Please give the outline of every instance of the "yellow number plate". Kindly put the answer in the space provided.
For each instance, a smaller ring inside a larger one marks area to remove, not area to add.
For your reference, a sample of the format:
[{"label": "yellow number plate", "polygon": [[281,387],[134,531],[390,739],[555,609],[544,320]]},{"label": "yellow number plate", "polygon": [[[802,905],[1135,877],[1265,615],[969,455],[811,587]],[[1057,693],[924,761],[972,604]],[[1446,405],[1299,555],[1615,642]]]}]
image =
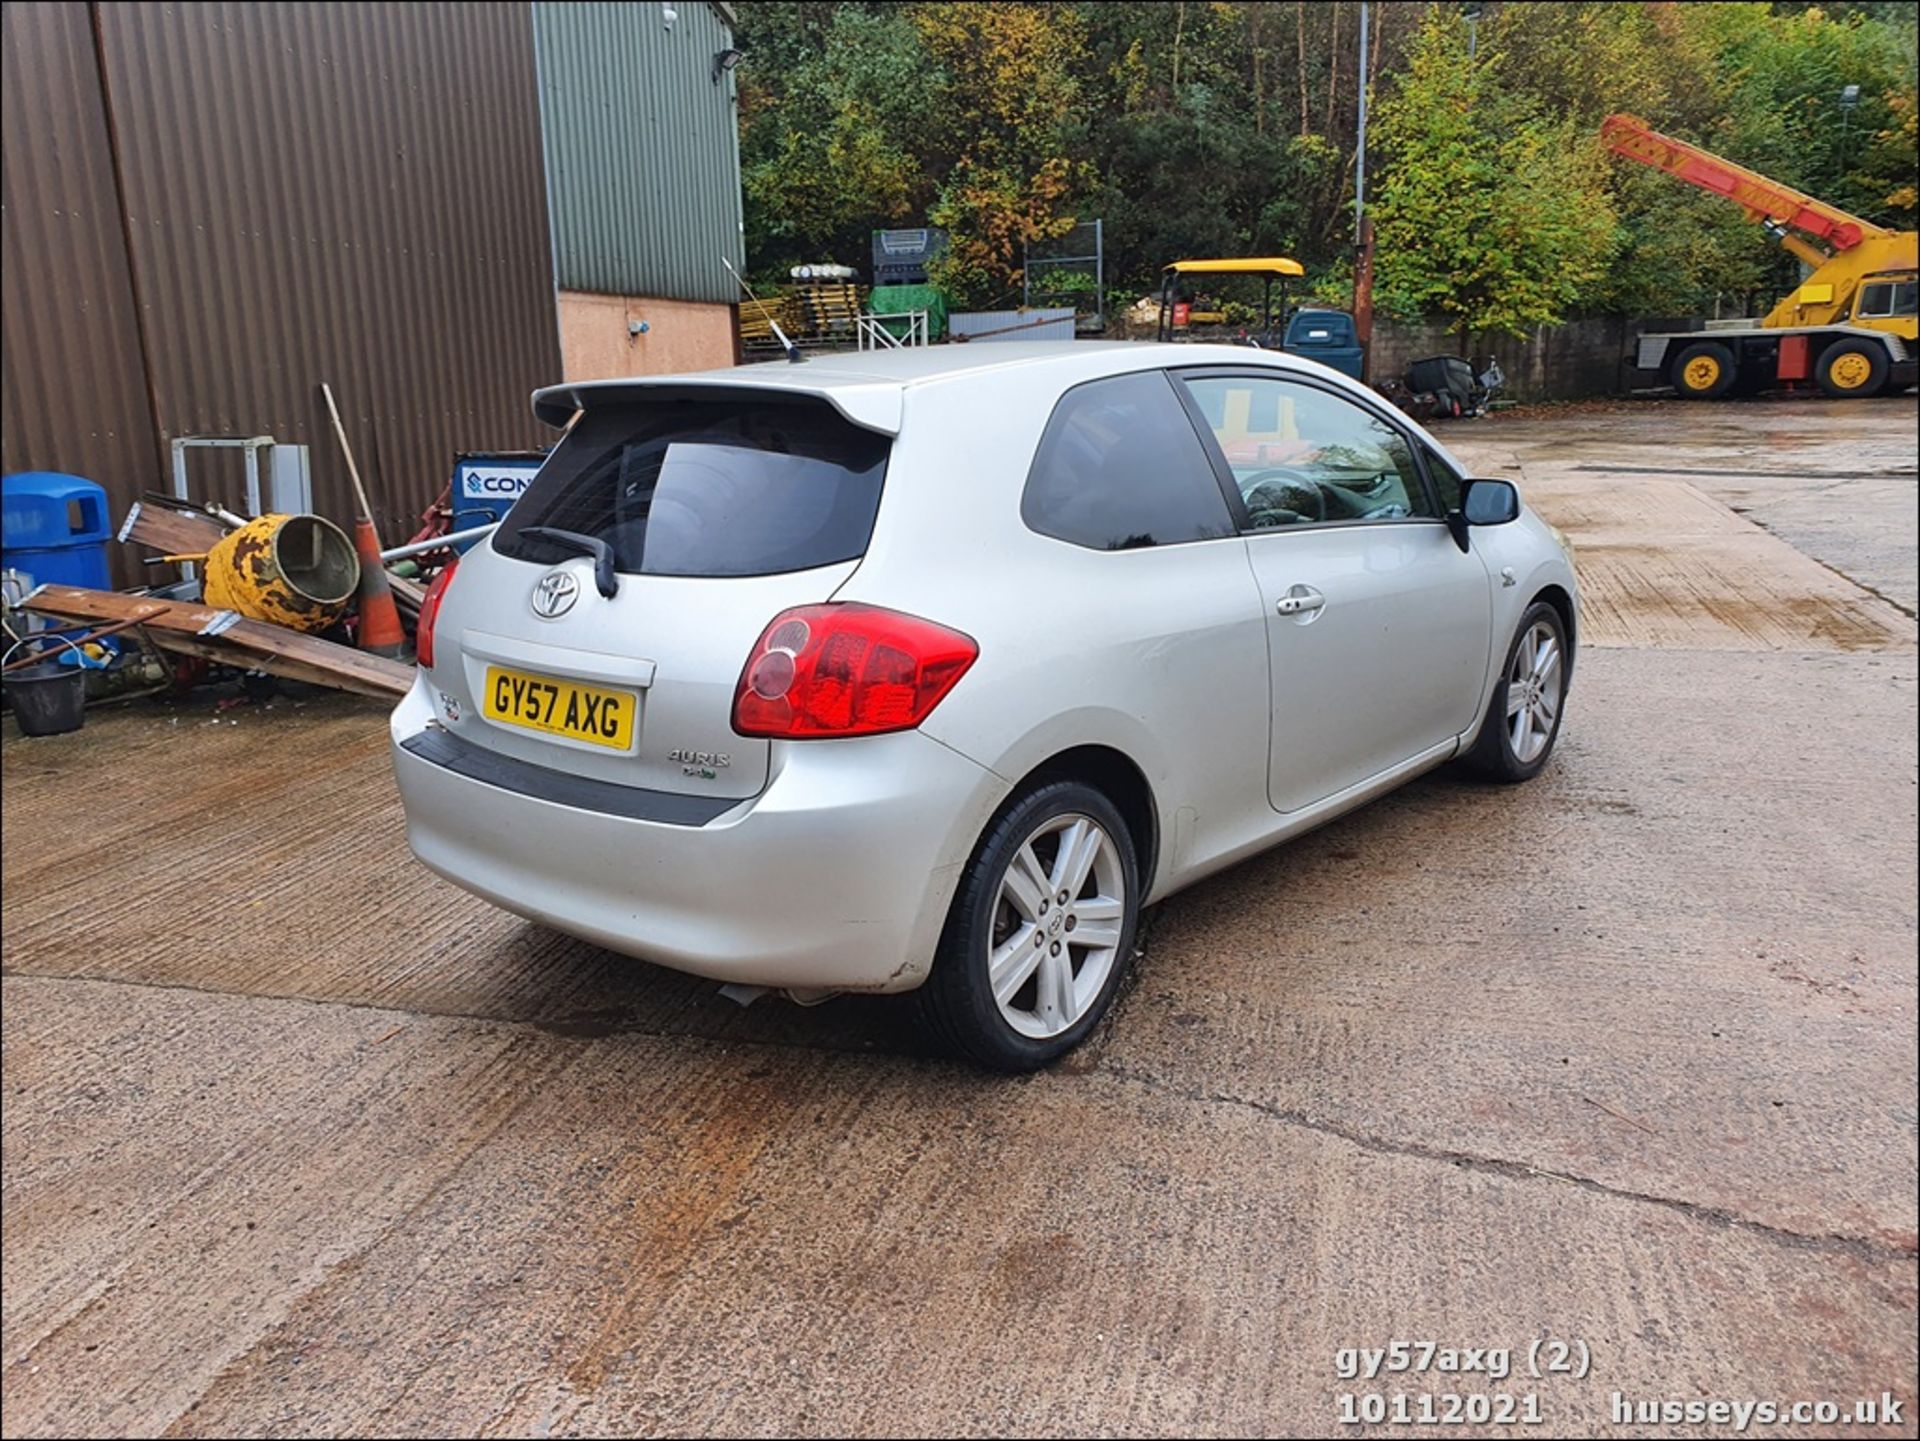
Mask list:
[{"label": "yellow number plate", "polygon": [[637,699],[630,693],[602,690],[567,681],[491,666],[487,668],[482,710],[488,718],[507,724],[619,750],[631,749]]}]

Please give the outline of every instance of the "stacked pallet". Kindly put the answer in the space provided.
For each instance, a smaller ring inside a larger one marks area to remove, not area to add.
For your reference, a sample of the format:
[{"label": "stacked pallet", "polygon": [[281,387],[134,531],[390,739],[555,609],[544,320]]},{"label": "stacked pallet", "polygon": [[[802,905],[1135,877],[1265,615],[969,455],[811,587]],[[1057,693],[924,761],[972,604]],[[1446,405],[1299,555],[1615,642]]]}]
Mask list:
[{"label": "stacked pallet", "polygon": [[852,335],[863,307],[862,288],[852,282],[810,280],[800,283],[793,297],[798,302],[802,316],[802,327],[807,336],[822,338]]},{"label": "stacked pallet", "polygon": [[742,345],[747,348],[778,348],[780,343],[772,330],[776,324],[791,337],[802,332],[801,314],[794,297],[784,295],[768,300],[743,300],[739,307],[739,333]]}]

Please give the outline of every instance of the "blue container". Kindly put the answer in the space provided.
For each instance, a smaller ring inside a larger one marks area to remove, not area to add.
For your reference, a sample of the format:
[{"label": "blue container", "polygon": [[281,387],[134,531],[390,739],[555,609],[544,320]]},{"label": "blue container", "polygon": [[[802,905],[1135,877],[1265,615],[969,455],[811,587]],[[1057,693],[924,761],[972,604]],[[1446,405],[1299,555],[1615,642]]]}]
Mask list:
[{"label": "blue container", "polygon": [[[451,530],[458,531],[501,520],[547,458],[538,452],[511,452],[507,453],[463,454],[457,458],[453,479],[451,501],[453,508]],[[457,548],[463,552],[476,542],[465,542]]]},{"label": "blue container", "polygon": [[100,485],[77,476],[51,472],[23,472],[0,478],[0,565],[28,573],[38,583],[54,583],[97,589],[110,589],[107,543],[113,536],[106,492]]},{"label": "blue container", "polygon": [[1362,353],[1352,316],[1342,311],[1322,309],[1303,309],[1294,314],[1288,326],[1282,347],[1284,351],[1317,361],[1356,379],[1361,379]]}]

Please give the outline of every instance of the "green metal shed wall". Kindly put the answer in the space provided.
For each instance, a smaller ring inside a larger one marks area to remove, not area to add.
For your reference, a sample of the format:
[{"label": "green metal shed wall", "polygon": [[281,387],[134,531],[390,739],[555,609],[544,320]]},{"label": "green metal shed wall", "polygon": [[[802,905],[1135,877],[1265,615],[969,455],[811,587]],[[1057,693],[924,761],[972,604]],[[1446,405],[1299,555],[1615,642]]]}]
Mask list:
[{"label": "green metal shed wall", "polygon": [[744,268],[735,85],[730,72],[713,81],[713,56],[733,45],[732,33],[716,7],[694,0],[628,3],[537,3],[533,8],[557,282],[561,289],[727,303],[739,298],[721,256]]}]

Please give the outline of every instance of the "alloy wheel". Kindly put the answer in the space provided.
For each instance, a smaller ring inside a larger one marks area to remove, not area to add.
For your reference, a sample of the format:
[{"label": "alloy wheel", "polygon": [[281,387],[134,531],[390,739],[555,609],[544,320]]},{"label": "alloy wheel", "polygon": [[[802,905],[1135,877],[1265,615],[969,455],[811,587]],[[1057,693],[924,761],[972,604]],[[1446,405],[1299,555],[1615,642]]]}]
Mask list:
[{"label": "alloy wheel", "polygon": [[1128,903],[1120,854],[1110,835],[1089,816],[1070,812],[1047,819],[1018,847],[1001,881],[995,903],[988,960],[988,977],[1001,1015],[1020,1035],[1047,1040],[1070,1028],[1096,1003],[1118,959]]},{"label": "alloy wheel", "polygon": [[1562,700],[1564,670],[1559,638],[1551,626],[1542,621],[1531,625],[1515,650],[1507,682],[1506,707],[1509,740],[1515,759],[1527,766],[1540,757],[1552,739],[1556,719]]}]

